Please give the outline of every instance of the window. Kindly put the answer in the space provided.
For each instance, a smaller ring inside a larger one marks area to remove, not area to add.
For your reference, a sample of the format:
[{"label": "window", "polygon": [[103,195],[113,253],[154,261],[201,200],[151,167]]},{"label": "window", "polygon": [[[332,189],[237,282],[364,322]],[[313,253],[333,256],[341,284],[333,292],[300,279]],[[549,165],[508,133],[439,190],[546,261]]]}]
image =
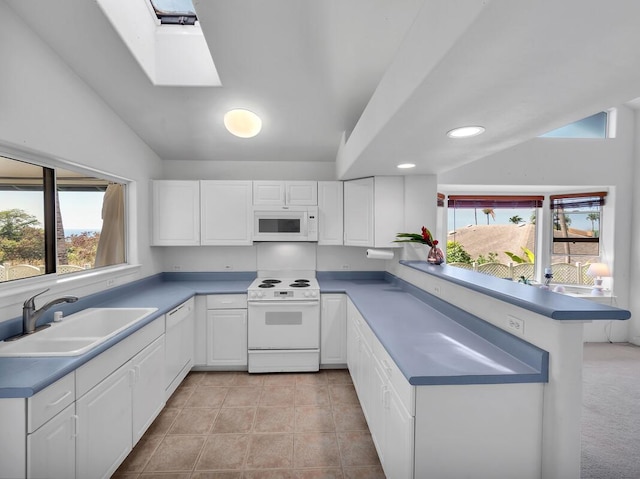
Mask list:
[{"label": "window", "polygon": [[66,274],[125,262],[125,244],[124,185],[70,170],[47,168],[0,156],[0,282],[52,273]]},{"label": "window", "polygon": [[151,3],[155,11],[156,15],[162,24],[168,24],[191,25],[195,24],[197,18],[192,0],[151,0]]},{"label": "window", "polygon": [[447,237],[447,263],[451,265],[475,270],[500,277],[533,279],[535,268],[535,246],[537,209],[542,206],[543,196],[485,196],[451,195],[448,198],[448,222],[450,230]]},{"label": "window", "polygon": [[600,244],[602,209],[606,196],[606,192],[572,194],[554,195],[550,196],[550,206],[552,210],[552,245],[551,260],[554,277],[554,282],[565,283],[592,284],[593,280],[585,274],[589,263],[598,262],[601,255]]},{"label": "window", "polygon": [[541,135],[541,137],[550,138],[608,138],[608,116],[607,112],[601,112],[591,116],[564,126]]}]

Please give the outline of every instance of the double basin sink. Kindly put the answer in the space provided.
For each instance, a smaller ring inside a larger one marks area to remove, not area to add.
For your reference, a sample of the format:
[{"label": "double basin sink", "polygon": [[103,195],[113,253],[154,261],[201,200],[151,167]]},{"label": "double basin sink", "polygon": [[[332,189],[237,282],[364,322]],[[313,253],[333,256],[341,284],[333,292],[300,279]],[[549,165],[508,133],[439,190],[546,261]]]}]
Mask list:
[{"label": "double basin sink", "polygon": [[155,312],[158,308],[89,308],[65,317],[61,322],[54,322],[47,328],[13,341],[0,341],[0,357],[33,357],[56,356],[77,356],[85,353],[101,344]]}]

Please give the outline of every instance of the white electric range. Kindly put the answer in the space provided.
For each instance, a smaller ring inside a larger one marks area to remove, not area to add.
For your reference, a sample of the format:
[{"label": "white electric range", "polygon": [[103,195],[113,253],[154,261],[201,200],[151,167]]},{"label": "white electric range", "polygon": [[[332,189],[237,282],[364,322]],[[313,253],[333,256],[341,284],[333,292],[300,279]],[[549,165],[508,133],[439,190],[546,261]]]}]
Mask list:
[{"label": "white electric range", "polygon": [[308,371],[318,371],[320,355],[320,294],[319,285],[312,272],[295,276],[288,273],[269,272],[264,274],[259,272],[258,277],[248,288],[248,369],[250,373]]}]

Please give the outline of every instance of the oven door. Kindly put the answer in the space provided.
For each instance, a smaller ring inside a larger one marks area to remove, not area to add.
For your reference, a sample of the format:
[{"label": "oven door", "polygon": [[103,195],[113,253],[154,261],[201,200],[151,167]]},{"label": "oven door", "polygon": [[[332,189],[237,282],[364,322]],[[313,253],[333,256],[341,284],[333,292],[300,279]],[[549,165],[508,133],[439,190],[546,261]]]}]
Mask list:
[{"label": "oven door", "polygon": [[319,301],[302,301],[292,300],[288,301],[267,300],[265,301],[248,301],[248,349],[319,349],[320,323],[320,310]]}]

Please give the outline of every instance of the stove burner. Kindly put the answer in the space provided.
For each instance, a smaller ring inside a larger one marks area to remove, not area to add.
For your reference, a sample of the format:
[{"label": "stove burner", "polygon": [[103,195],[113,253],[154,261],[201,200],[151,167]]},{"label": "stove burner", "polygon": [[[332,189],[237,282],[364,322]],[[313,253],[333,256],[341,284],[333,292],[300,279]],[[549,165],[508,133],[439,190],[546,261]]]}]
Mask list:
[{"label": "stove burner", "polygon": [[291,287],[298,288],[305,287],[309,287],[310,285],[309,283],[301,282],[295,282],[289,285]]},{"label": "stove burner", "polygon": [[266,279],[262,280],[262,283],[269,284],[276,284],[281,283],[281,280],[275,279]]},{"label": "stove burner", "polygon": [[294,280],[294,283],[306,283],[306,284],[310,283],[310,280],[306,279],[298,279]]},{"label": "stove burner", "polygon": [[273,288],[274,286],[274,284],[268,283],[263,283],[258,285],[258,288]]}]

